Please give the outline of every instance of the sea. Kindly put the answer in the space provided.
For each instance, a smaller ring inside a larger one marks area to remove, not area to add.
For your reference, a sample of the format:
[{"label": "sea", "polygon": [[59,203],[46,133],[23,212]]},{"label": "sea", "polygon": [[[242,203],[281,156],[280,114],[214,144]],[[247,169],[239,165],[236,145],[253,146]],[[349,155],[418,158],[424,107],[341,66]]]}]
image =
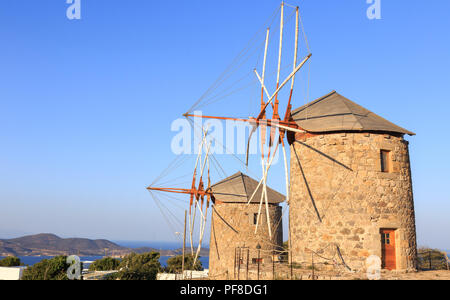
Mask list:
[{"label": "sea", "polygon": [[[129,241],[112,241],[121,246],[131,248],[149,247],[162,250],[173,250],[177,249],[182,248],[182,244],[175,242],[151,242]],[[54,257],[50,256],[19,256],[18,257],[24,265],[31,266],[45,259],[50,259]],[[83,268],[87,269],[93,261],[98,260],[103,258],[103,256],[80,256],[80,259],[83,263]],[[199,259],[204,269],[209,269],[209,257],[200,257]],[[167,261],[171,256],[160,256],[160,262],[162,266],[167,266]],[[0,256],[0,260],[4,258],[3,256]]]},{"label": "sea", "polygon": [[153,248],[163,250],[169,250],[182,248],[182,243],[178,242],[166,242],[162,241],[162,242],[157,241],[153,242],[145,241],[129,241],[113,240],[112,242],[117,244],[123,247],[132,248],[150,247]]}]

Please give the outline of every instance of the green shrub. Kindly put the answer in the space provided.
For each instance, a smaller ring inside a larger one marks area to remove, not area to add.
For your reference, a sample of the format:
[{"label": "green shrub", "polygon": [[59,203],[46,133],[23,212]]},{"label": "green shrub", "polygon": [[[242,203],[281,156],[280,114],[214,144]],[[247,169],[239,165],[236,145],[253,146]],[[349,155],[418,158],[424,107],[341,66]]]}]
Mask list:
[{"label": "green shrub", "polygon": [[118,279],[123,280],[156,280],[157,273],[161,271],[161,265],[159,261],[160,254],[155,252],[147,253],[139,254],[133,253],[126,256],[122,261],[119,266],[120,271],[117,276]]},{"label": "green shrub", "polygon": [[107,257],[100,259],[93,262],[89,267],[89,271],[107,271],[118,270],[120,265],[121,261],[117,259],[108,257]]},{"label": "green shrub", "polygon": [[447,268],[446,254],[441,251],[436,249],[425,248],[421,248],[419,249],[418,250],[418,269],[423,270],[446,270]]},{"label": "green shrub", "polygon": [[23,275],[22,280],[68,280],[67,271],[70,265],[66,262],[67,256],[58,256],[49,260],[45,259],[38,263],[25,269]]},{"label": "green shrub", "polygon": [[22,266],[21,260],[19,258],[12,256],[10,256],[5,258],[1,260],[0,261],[0,267],[13,267]]},{"label": "green shrub", "polygon": [[[175,256],[168,259],[167,263],[167,267],[164,270],[165,272],[170,273],[181,273],[182,271],[182,262],[183,260],[182,255],[178,255],[180,256]],[[193,264],[194,258],[194,256],[190,255],[185,255],[184,261],[185,263],[184,269],[187,270],[200,271],[204,270],[202,264],[198,258],[194,266]]]}]

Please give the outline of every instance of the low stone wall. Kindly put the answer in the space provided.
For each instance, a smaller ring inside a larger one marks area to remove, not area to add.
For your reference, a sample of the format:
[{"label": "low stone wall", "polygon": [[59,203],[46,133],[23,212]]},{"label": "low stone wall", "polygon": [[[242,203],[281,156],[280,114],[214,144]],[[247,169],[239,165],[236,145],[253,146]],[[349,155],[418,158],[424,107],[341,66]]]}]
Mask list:
[{"label": "low stone wall", "polygon": [[182,274],[162,273],[158,273],[157,276],[157,280],[181,280],[200,279],[204,279],[208,278],[209,274],[209,270],[204,270],[202,271],[186,271]]}]

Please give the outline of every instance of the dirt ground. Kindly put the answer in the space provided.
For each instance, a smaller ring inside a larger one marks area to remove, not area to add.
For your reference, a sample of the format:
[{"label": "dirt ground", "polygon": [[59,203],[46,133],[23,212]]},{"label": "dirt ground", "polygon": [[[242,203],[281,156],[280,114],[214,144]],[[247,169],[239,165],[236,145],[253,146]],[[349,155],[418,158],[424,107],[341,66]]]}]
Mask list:
[{"label": "dirt ground", "polygon": [[[383,270],[381,274],[381,280],[450,280],[450,271],[445,270],[435,271],[427,271],[411,272],[405,273],[407,272],[385,271]],[[329,276],[319,273],[319,275],[314,279],[319,280],[368,280],[367,275],[362,273],[353,273],[342,274],[338,276]],[[311,280],[311,276],[306,276],[301,279],[306,280]]]},{"label": "dirt ground", "polygon": [[445,270],[441,270],[439,271],[423,271],[411,273],[400,273],[390,272],[386,272],[386,274],[382,274],[382,279],[389,280],[450,280],[450,271]]},{"label": "dirt ground", "polygon": [[[339,272],[331,271],[315,271],[314,273],[310,270],[301,269],[303,270],[293,270],[293,277],[297,280],[368,280],[367,274],[363,272],[359,273],[355,273],[344,271]],[[409,272],[399,271],[392,271],[382,270],[380,280],[450,280],[450,270],[428,271]],[[265,272],[261,272],[259,278],[262,280],[290,280],[289,271],[281,272],[277,272],[274,279],[272,271],[265,270]],[[248,279],[253,280],[257,280],[257,273],[250,271]],[[205,280],[216,280],[233,279],[233,277],[229,277],[225,278],[208,278]],[[244,281],[247,277],[246,275],[243,271],[239,279]]]}]

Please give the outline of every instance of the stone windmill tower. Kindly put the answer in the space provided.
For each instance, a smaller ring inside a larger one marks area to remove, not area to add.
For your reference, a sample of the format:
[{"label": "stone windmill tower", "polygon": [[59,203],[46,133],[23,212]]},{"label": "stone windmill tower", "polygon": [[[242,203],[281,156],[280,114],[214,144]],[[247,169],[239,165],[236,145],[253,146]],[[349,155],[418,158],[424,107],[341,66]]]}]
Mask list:
[{"label": "stone windmill tower", "polygon": [[[417,252],[416,239],[415,218],[408,143],[404,138],[404,134],[411,135],[415,134],[382,118],[335,92],[333,92],[294,111],[292,117],[300,127],[308,131],[308,134],[296,134],[291,150],[290,234],[293,262],[307,262],[311,260],[311,250],[325,258],[338,261],[352,270],[364,270],[366,258],[374,254],[381,258],[383,268],[401,270],[415,269]],[[327,261],[316,256],[317,261]]]},{"label": "stone windmill tower", "polygon": [[[258,182],[243,173],[239,172],[212,186],[212,192],[215,198],[212,212],[209,265],[209,273],[212,278],[226,278],[226,273],[232,276],[236,261],[236,248],[249,248],[249,262],[255,264],[257,258],[262,262],[272,261],[273,252],[281,249],[283,233],[282,226],[282,209],[279,204],[285,201],[285,196],[268,187],[269,218],[272,229],[272,237],[269,239],[266,211],[262,209],[257,232],[255,233],[262,190],[261,186],[256,192],[256,197],[248,205],[248,202],[258,186]],[[261,257],[256,258],[256,248],[260,248]]]}]

